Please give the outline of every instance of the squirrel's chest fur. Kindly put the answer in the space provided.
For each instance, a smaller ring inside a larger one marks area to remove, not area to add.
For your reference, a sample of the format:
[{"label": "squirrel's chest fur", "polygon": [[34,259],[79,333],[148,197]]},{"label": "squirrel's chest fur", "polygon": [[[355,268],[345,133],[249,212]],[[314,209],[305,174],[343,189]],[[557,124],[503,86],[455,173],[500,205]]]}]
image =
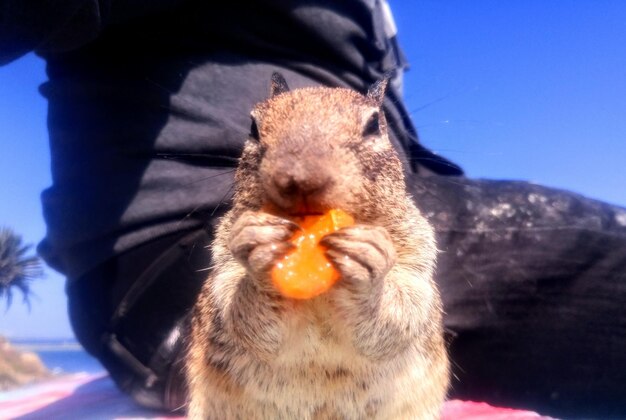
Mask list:
[{"label": "squirrel's chest fur", "polygon": [[[397,418],[403,411],[403,395],[411,397],[405,390],[421,386],[416,379],[425,376],[425,371],[416,372],[423,366],[404,357],[375,362],[358,355],[341,325],[341,320],[328,316],[330,303],[323,296],[311,301],[295,302],[288,314],[281,349],[274,357],[261,361],[256,355],[235,351],[230,354],[227,367],[210,361],[200,367],[203,371],[200,376],[209,379],[204,389],[212,407],[206,411],[216,413],[215,418],[270,419],[338,419]],[[387,405],[389,400],[394,400],[397,404]],[[410,401],[406,401],[407,407],[411,406]]]}]

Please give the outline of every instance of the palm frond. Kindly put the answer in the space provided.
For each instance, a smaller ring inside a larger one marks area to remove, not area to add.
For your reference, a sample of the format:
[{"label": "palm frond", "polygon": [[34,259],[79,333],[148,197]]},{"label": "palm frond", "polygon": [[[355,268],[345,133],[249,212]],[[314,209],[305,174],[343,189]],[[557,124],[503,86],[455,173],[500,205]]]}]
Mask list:
[{"label": "palm frond", "polygon": [[40,258],[36,255],[28,255],[32,246],[23,244],[22,238],[11,229],[7,227],[0,227],[0,297],[4,296],[7,301],[7,308],[11,305],[13,298],[13,290],[20,290],[25,304],[29,304],[30,283],[35,279],[41,277],[43,273],[42,264]]}]

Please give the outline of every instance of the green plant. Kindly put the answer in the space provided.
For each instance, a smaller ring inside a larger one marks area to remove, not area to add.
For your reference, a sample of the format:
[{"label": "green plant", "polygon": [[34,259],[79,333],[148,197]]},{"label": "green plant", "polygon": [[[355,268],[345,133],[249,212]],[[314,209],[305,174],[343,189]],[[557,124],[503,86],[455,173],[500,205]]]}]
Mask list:
[{"label": "green plant", "polygon": [[13,290],[17,289],[21,292],[25,303],[29,305],[30,284],[32,280],[42,276],[43,272],[41,260],[37,255],[27,255],[31,247],[22,243],[22,238],[11,229],[6,227],[0,227],[0,296],[5,296],[7,300],[7,307],[11,305],[13,296]]}]

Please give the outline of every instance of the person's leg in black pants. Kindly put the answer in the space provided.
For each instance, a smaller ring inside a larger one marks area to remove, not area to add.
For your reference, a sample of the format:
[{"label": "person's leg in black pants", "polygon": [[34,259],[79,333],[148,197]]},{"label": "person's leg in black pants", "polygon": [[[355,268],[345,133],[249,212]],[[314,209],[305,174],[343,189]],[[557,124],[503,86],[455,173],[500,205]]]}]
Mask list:
[{"label": "person's leg in black pants", "polygon": [[168,235],[133,249],[111,260],[78,279],[68,282],[69,314],[75,334],[85,349],[102,363],[121,390],[129,394],[143,406],[171,411],[185,408],[185,387],[182,361],[187,327],[187,316],[206,277],[211,264],[210,243],[212,239],[210,228],[200,229]]},{"label": "person's leg in black pants", "polygon": [[450,397],[486,401],[500,405],[535,409],[542,413],[568,417],[626,417],[626,210],[570,193],[522,182],[468,180],[463,177],[413,177],[409,183],[417,203],[436,228],[439,248],[437,279],[444,302],[446,328],[450,334],[450,351],[453,375]]}]

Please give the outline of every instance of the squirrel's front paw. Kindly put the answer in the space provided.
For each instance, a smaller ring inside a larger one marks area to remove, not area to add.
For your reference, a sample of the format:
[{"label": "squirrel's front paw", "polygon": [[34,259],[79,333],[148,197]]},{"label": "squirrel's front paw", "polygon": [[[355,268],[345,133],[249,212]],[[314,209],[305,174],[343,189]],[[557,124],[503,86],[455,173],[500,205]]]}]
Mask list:
[{"label": "squirrel's front paw", "polygon": [[340,273],[342,278],[340,283],[356,291],[361,290],[367,292],[372,287],[379,285],[396,261],[396,252],[390,236],[386,229],[382,227],[366,225],[356,225],[341,229],[324,237],[320,243],[328,248],[326,255]]},{"label": "squirrel's front paw", "polygon": [[255,279],[265,279],[269,274],[271,267],[294,246],[288,240],[299,227],[297,224],[277,216],[262,212],[247,211],[238,218],[233,225],[228,245],[233,255],[241,264],[245,266]]}]

